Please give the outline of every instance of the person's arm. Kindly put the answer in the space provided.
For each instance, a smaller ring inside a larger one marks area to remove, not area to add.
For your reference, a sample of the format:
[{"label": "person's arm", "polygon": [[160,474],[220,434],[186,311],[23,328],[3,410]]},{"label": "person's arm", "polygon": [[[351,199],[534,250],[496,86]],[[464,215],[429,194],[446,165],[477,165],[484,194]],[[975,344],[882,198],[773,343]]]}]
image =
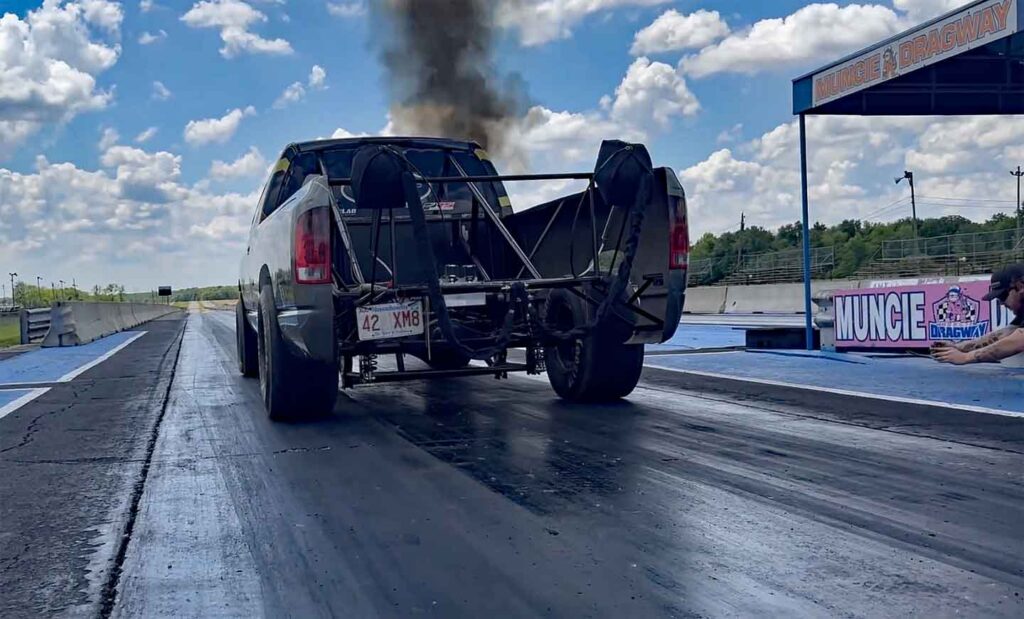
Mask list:
[{"label": "person's arm", "polygon": [[951,348],[941,349],[933,355],[938,361],[958,365],[973,363],[997,362],[1020,353],[1024,353],[1024,329],[1015,329],[1011,328],[1009,333],[1003,335],[988,345],[965,352]]},{"label": "person's arm", "polygon": [[1018,331],[1017,327],[1006,327],[976,339],[963,342],[953,346],[962,352],[969,352],[988,347]]}]

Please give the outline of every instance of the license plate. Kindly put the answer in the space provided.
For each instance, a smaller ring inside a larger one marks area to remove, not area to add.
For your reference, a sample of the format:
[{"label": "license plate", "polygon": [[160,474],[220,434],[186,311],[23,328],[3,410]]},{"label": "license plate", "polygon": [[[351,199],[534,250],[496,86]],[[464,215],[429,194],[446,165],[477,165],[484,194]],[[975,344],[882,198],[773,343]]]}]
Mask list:
[{"label": "license plate", "polygon": [[389,339],[422,334],[424,330],[422,304],[420,300],[405,302],[373,305],[357,308],[358,337],[360,341]]}]

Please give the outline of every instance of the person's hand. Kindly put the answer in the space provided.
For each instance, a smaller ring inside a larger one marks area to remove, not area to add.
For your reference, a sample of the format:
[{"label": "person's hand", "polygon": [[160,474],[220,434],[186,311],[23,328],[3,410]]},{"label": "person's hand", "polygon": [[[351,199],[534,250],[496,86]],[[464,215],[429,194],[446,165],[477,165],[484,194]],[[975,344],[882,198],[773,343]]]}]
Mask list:
[{"label": "person's hand", "polygon": [[942,363],[948,363],[956,365],[962,365],[972,362],[971,354],[962,352],[952,347],[944,347],[933,351],[932,357]]}]

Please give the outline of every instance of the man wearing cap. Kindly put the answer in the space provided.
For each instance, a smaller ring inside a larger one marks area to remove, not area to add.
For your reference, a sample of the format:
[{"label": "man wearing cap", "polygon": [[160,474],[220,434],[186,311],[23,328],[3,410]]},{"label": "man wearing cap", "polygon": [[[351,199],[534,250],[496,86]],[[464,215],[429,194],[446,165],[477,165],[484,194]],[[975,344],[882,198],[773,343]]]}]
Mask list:
[{"label": "man wearing cap", "polygon": [[1015,317],[1009,326],[979,338],[955,344],[948,342],[935,342],[932,347],[932,355],[937,361],[959,365],[974,363],[996,362],[1024,352],[1024,292],[1024,264],[1016,264],[996,271],[992,276],[988,293],[983,297],[986,302],[996,298],[1004,306],[1014,313]]}]

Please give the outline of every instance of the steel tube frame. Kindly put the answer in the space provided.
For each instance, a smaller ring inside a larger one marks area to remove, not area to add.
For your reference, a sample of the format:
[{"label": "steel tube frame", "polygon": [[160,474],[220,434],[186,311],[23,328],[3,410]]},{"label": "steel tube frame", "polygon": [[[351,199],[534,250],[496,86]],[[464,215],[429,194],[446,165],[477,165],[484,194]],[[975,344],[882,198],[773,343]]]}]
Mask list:
[{"label": "steel tube frame", "polygon": [[813,317],[811,313],[812,303],[810,256],[810,238],[808,192],[807,152],[806,135],[806,122],[804,114],[800,114],[799,119],[802,208],[802,240],[804,292],[805,326],[805,342],[807,351],[814,350]]}]

